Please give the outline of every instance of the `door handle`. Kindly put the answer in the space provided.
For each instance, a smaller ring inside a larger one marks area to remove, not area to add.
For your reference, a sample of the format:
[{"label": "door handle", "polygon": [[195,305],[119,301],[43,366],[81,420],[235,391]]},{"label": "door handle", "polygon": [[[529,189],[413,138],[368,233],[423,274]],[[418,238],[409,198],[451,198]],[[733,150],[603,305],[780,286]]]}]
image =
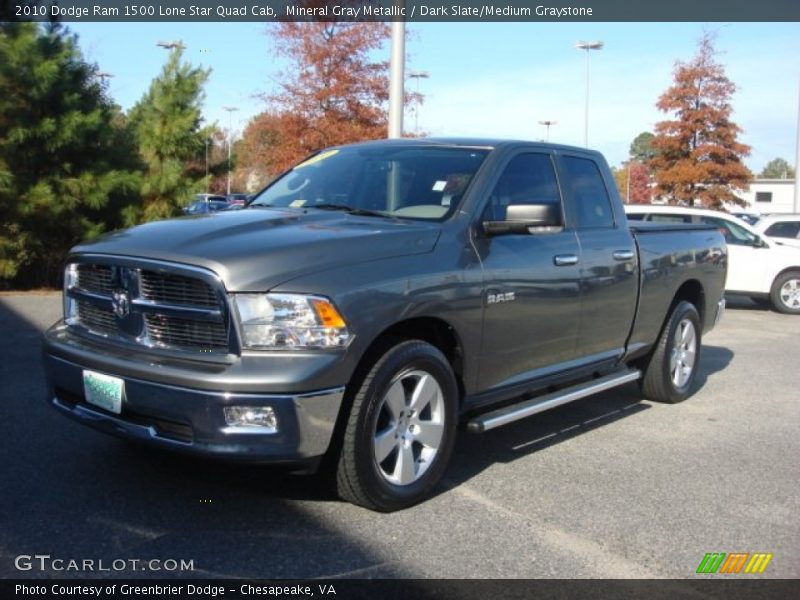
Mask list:
[{"label": "door handle", "polygon": [[556,255],[553,259],[555,266],[569,266],[574,265],[578,263],[578,257],[575,255]]},{"label": "door handle", "polygon": [[634,252],[630,250],[617,250],[612,253],[613,260],[622,261],[626,261],[634,259]]}]

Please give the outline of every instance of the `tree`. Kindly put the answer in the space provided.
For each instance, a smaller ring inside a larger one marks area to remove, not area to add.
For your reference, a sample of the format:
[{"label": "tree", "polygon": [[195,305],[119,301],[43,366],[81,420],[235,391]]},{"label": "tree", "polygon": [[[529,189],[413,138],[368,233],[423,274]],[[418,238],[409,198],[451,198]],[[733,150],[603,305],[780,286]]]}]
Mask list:
[{"label": "tree", "polygon": [[657,154],[649,162],[657,183],[656,194],[664,197],[671,203],[693,203],[697,200],[706,207],[721,208],[724,202],[744,204],[734,193],[733,188],[746,189],[753,176],[741,160],[750,153],[750,148],[738,141],[737,136],[743,130],[731,120],[732,109],[730,101],[736,87],[726,76],[722,65],[717,62],[712,35],[706,33],[701,37],[695,57],[689,63],[677,62],[674,71],[674,84],[662,94],[656,105],[662,112],[674,114],[675,119],[657,123],[652,144]]},{"label": "tree", "polygon": [[145,165],[140,191],[142,198],[141,206],[131,208],[126,214],[127,224],[169,217],[176,214],[179,208],[187,203],[193,194],[205,189],[205,141],[211,134],[211,128],[201,128],[202,116],[201,109],[204,98],[203,87],[211,71],[200,69],[182,61],[183,48],[179,45],[172,49],[160,75],[153,80],[147,92],[130,111],[129,116],[141,157]]},{"label": "tree", "polygon": [[647,167],[643,164],[637,161],[632,161],[625,162],[621,168],[613,170],[614,178],[620,195],[624,202],[628,202],[632,204],[646,204],[651,202],[652,198],[652,191],[650,185],[650,177]]},{"label": "tree", "polygon": [[760,178],[791,179],[795,177],[795,171],[785,159],[781,158],[776,158],[768,162],[759,175]]},{"label": "tree", "polygon": [[135,200],[137,184],[137,163],[124,116],[106,96],[104,87],[97,75],[97,68],[84,60],[77,46],[76,38],[59,24],[0,23],[0,216],[0,284],[26,287],[58,284],[66,252],[75,243],[121,225],[120,209]]},{"label": "tree", "polygon": [[387,137],[388,62],[374,60],[370,54],[382,47],[390,35],[389,24],[380,22],[280,22],[271,27],[275,43],[275,54],[288,62],[288,68],[278,76],[278,92],[265,98],[271,104],[268,110],[255,118],[246,128],[242,145],[242,163],[245,167],[265,170],[270,176],[279,173],[309,154],[327,146]]},{"label": "tree", "polygon": [[652,145],[653,140],[655,136],[653,133],[645,131],[639,134],[632,142],[630,146],[629,153],[632,159],[644,164],[651,160],[655,155],[656,153]]}]

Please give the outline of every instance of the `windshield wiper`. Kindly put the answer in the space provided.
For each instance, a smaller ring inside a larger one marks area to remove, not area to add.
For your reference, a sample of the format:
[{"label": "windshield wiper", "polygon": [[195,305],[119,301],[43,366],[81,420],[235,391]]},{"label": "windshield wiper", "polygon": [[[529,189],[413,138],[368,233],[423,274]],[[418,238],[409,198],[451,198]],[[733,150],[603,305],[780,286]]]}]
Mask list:
[{"label": "windshield wiper", "polygon": [[326,210],[337,210],[346,212],[349,214],[361,216],[373,216],[384,217],[389,216],[382,212],[374,211],[350,206],[345,204],[327,203],[320,204],[316,204],[302,207],[305,208],[310,208]]}]

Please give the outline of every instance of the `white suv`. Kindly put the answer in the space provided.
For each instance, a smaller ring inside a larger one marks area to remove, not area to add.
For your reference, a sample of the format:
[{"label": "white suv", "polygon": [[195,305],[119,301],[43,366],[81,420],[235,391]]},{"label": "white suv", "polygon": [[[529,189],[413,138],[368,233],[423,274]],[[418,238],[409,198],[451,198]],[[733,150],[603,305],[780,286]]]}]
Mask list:
[{"label": "white suv", "polygon": [[629,220],[667,223],[710,224],[718,227],[725,237],[728,246],[729,260],[725,292],[749,296],[760,304],[766,304],[768,300],[777,311],[790,314],[800,314],[800,248],[790,247],[764,235],[734,216],[719,211],[675,206],[641,205],[626,205],[625,209]]},{"label": "white suv", "polygon": [[800,248],[800,214],[784,214],[780,215],[772,215],[763,217],[753,226],[756,230],[778,242],[782,243],[786,245]]}]

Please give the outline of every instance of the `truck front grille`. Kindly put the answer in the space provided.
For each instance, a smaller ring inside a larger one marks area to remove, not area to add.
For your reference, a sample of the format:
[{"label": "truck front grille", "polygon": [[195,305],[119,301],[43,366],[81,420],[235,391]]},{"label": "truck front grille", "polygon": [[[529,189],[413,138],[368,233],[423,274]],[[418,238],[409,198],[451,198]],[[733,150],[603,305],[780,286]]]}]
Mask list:
[{"label": "truck front grille", "polygon": [[77,266],[78,280],[78,286],[82,289],[91,292],[111,294],[114,288],[112,269],[110,265],[86,264],[80,264]]},{"label": "truck front grille", "polygon": [[194,348],[204,351],[219,351],[228,347],[228,338],[226,330],[222,323],[196,321],[165,316],[158,314],[147,314],[145,318],[146,330],[150,339],[157,343],[169,346],[185,348]]},{"label": "truck front grille", "polygon": [[110,310],[105,310],[90,302],[78,300],[77,304],[78,320],[90,330],[90,331],[103,334],[117,334],[117,326],[114,313]]},{"label": "truck front grille", "polygon": [[232,352],[227,298],[220,282],[212,273],[183,266],[142,261],[141,265],[130,265],[131,260],[87,262],[83,259],[74,265],[75,275],[65,293],[68,298],[67,324],[88,334],[149,348],[193,355],[226,354]]},{"label": "truck front grille", "polygon": [[177,305],[196,306],[215,308],[220,305],[215,292],[210,285],[203,281],[184,276],[147,270],[141,270],[140,287],[141,296],[151,301]]}]

